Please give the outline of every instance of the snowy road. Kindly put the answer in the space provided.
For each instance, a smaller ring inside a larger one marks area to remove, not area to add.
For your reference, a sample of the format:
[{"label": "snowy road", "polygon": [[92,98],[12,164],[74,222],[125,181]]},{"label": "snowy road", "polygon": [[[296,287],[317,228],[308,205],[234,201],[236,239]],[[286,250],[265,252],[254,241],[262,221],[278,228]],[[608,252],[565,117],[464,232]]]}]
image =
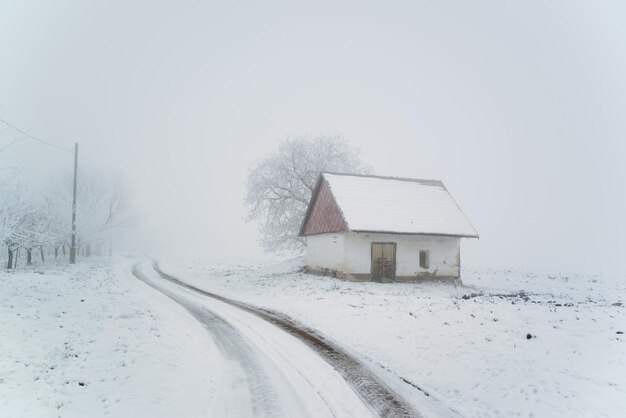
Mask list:
[{"label": "snowy road", "polygon": [[143,262],[133,266],[133,274],[147,284],[183,306],[209,331],[223,356],[215,373],[219,376],[219,391],[211,401],[211,416],[316,416],[386,416],[420,416],[360,362],[340,348],[317,334],[273,312],[263,310],[215,295],[189,285],[161,271],[156,263]]}]

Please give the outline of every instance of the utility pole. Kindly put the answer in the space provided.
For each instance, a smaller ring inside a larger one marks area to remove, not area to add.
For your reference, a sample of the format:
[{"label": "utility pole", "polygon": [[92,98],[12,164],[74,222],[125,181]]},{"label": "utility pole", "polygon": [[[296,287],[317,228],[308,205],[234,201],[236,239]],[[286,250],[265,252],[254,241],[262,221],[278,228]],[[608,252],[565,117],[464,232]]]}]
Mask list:
[{"label": "utility pole", "polygon": [[76,206],[77,184],[77,173],[78,151],[78,143],[75,143],[74,152],[74,169],[73,192],[72,217],[72,229],[71,240],[70,255],[69,264],[75,264],[76,254],[76,244],[75,240],[76,236]]}]

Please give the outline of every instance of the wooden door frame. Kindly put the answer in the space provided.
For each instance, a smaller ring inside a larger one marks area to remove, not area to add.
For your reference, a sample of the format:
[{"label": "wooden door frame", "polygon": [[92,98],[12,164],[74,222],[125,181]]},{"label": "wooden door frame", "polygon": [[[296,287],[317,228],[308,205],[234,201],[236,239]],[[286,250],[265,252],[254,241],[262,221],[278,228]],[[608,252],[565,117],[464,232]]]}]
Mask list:
[{"label": "wooden door frame", "polygon": [[393,245],[393,252],[394,258],[393,256],[394,267],[393,271],[394,273],[392,278],[382,277],[378,278],[379,281],[385,279],[395,281],[397,274],[396,275],[397,263],[397,242],[370,242],[370,279],[373,280],[374,273],[373,268],[374,263],[373,260],[373,248],[374,244]]}]

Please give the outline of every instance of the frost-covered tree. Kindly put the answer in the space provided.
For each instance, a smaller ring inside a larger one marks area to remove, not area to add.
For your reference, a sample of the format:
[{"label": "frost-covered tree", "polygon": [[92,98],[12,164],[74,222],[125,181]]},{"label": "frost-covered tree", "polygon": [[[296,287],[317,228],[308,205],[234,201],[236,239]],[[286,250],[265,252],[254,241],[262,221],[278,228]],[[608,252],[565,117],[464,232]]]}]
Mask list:
[{"label": "frost-covered tree", "polygon": [[46,201],[20,182],[15,182],[10,184],[5,184],[0,191],[2,198],[0,205],[0,237],[8,249],[7,260],[7,268],[11,268],[15,258],[16,251],[21,248],[26,252],[28,266],[32,261],[32,254],[34,249],[39,249],[43,257],[43,248],[51,244],[54,240],[54,220],[46,209]]},{"label": "frost-covered tree", "polygon": [[[109,238],[112,232],[121,228],[130,226],[135,223],[135,217],[132,205],[132,196],[130,190],[122,177],[112,178],[96,170],[79,167],[79,172],[77,192],[77,226],[76,233],[78,246],[82,247],[86,255],[90,254],[92,246],[100,246]],[[50,187],[53,204],[53,211],[59,215],[59,223],[66,232],[60,245],[69,244],[69,232],[71,228],[70,217],[72,201],[72,189],[66,186],[71,183],[71,174],[59,177],[64,181],[58,182]]]},{"label": "frost-covered tree", "polygon": [[[72,175],[59,175],[56,180],[45,187],[31,188],[16,178],[0,181],[0,240],[7,248],[6,268],[12,268],[16,261],[18,252],[26,255],[26,264],[30,265],[33,260],[33,251],[38,250],[43,262],[46,248],[52,247],[56,256],[60,248],[69,248],[71,229],[72,189]],[[112,178],[94,170],[83,169],[79,178],[77,194],[77,245],[81,247],[83,254],[90,255],[92,246],[98,247],[111,238],[114,231],[133,224],[135,220],[131,204],[131,193],[122,178]]]},{"label": "frost-covered tree", "polygon": [[0,186],[0,238],[6,247],[8,252],[7,259],[7,269],[12,268],[16,252],[20,245],[21,237],[22,224],[25,212],[30,210],[26,196],[26,190],[21,184],[4,182]]},{"label": "frost-covered tree", "polygon": [[300,225],[303,219],[317,179],[320,172],[363,173],[369,172],[370,168],[362,162],[359,149],[353,147],[339,134],[314,137],[303,136],[288,138],[280,142],[278,149],[253,165],[248,173],[246,203],[248,207],[247,221],[257,220],[259,222],[260,240],[264,248],[269,251],[301,251],[304,247],[304,242],[298,235]]},{"label": "frost-covered tree", "polygon": [[43,262],[44,258],[44,247],[51,245],[55,240],[54,220],[46,209],[46,202],[36,201],[40,199],[34,199],[28,202],[28,206],[24,212],[18,230],[18,245],[26,251],[26,264],[31,266],[32,260],[33,250],[39,249]]}]

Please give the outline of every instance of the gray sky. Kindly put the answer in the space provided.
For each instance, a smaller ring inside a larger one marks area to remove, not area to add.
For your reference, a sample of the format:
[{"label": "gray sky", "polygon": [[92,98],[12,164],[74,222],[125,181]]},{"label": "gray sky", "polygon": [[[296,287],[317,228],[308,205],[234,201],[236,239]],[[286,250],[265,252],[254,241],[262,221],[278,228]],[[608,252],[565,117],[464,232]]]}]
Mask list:
[{"label": "gray sky", "polygon": [[[359,148],[378,174],[443,179],[482,237],[463,242],[463,258],[465,265],[590,271],[622,268],[626,253],[626,8],[622,1],[442,2],[286,2],[122,2],[0,1],[0,116],[42,138],[68,145],[79,140],[83,161],[126,173],[133,184],[143,220],[137,239],[148,251],[182,251],[193,247],[198,254],[217,256],[239,252],[246,255],[259,254],[254,226],[242,221],[245,176],[249,163],[263,156],[288,134],[342,133]],[[32,168],[42,176],[72,160],[68,155],[36,145],[20,145],[7,162]],[[12,138],[6,133],[0,136],[0,145]]]}]

